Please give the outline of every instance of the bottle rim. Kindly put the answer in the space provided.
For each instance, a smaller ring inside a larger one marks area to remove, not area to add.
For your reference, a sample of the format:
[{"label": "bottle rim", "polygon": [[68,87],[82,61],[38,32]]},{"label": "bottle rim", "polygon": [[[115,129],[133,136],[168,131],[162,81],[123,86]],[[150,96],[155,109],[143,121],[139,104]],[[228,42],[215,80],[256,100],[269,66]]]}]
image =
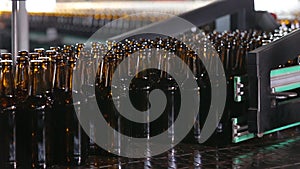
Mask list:
[{"label": "bottle rim", "polygon": [[1,60],[0,63],[12,63],[12,60]]}]

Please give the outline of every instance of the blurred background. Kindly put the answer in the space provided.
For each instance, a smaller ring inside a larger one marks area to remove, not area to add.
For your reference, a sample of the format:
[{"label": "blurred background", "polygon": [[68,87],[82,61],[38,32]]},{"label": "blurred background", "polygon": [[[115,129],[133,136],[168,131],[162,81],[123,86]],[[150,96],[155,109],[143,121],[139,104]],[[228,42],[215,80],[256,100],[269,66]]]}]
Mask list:
[{"label": "blurred background", "polygon": [[[149,0],[139,1],[115,0],[111,1],[97,0],[26,0],[26,8],[28,15],[22,14],[22,18],[20,22],[22,29],[20,36],[28,31],[28,38],[26,37],[23,39],[29,39],[29,45],[25,45],[25,48],[33,49],[38,46],[46,47],[50,43],[54,45],[68,44],[76,42],[85,42],[93,33],[104,25],[115,19],[135,14],[140,17],[129,19],[128,23],[119,25],[114,31],[119,31],[123,32],[154,22],[166,19],[167,18],[156,16],[149,16],[144,12],[159,12],[174,15],[178,15],[207,5],[217,1],[213,0],[176,0],[172,1],[158,0]],[[300,0],[288,0],[288,3],[280,0],[255,0],[255,10],[261,10],[275,13],[278,19],[287,19],[291,20],[299,17]],[[11,0],[2,0],[0,7],[0,48],[11,50],[11,33],[10,29],[11,25],[10,14],[12,7]],[[207,29],[214,30],[213,25]],[[23,21],[28,20],[28,22]]]}]

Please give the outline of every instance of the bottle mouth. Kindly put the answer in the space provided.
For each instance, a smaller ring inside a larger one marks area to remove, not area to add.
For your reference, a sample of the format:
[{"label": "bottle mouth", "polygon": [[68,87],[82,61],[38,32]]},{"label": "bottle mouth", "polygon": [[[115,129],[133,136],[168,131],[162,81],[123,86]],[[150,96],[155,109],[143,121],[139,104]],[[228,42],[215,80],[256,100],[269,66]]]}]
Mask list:
[{"label": "bottle mouth", "polygon": [[18,54],[20,56],[28,56],[28,51],[19,51]]},{"label": "bottle mouth", "polygon": [[[51,50],[55,52],[54,54],[56,54],[56,52],[60,51],[60,47],[50,47],[50,51]],[[47,51],[46,50],[46,52],[47,52]]]},{"label": "bottle mouth", "polygon": [[27,55],[21,55],[20,53],[18,57],[17,55],[17,61],[19,62],[28,61],[28,59],[29,59]]},{"label": "bottle mouth", "polygon": [[42,52],[40,53],[42,53],[46,50],[43,48],[35,48],[34,51],[38,53]]},{"label": "bottle mouth", "polygon": [[12,60],[1,60],[0,62],[3,63],[12,63]]},{"label": "bottle mouth", "polygon": [[55,55],[56,53],[56,51],[54,50],[46,50],[46,55]]},{"label": "bottle mouth", "polygon": [[44,62],[41,60],[31,60],[30,63],[32,66],[39,66]]},{"label": "bottle mouth", "polygon": [[13,60],[1,60],[0,62],[2,66],[11,66],[13,62],[11,61]]},{"label": "bottle mouth", "polygon": [[37,60],[39,58],[40,54],[35,52],[36,53],[30,53],[29,56],[30,60]]},{"label": "bottle mouth", "polygon": [[12,60],[12,54],[10,53],[2,53],[1,56],[2,60]]},{"label": "bottle mouth", "polygon": [[43,61],[44,62],[49,62],[50,60],[50,58],[48,57],[39,57],[38,59]]}]

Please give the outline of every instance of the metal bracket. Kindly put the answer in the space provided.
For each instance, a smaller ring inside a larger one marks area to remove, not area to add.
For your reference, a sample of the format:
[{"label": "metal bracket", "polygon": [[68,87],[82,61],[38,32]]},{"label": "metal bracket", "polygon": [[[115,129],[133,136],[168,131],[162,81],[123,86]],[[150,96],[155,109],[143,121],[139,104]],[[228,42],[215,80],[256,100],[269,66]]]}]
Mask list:
[{"label": "metal bracket", "polygon": [[241,142],[255,137],[255,134],[251,133],[249,133],[248,129],[248,125],[241,125],[239,122],[239,118],[232,118],[232,142],[235,143]]},{"label": "metal bracket", "polygon": [[244,100],[245,98],[245,89],[247,85],[248,78],[245,76],[234,76],[234,101],[236,102],[240,102]]}]

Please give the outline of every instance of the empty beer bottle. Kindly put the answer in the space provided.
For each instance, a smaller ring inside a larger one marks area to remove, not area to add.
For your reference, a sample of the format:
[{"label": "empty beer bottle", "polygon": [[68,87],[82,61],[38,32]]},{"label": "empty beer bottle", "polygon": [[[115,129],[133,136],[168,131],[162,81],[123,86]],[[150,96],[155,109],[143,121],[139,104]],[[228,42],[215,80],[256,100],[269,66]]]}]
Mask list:
[{"label": "empty beer bottle", "polygon": [[[100,87],[104,87],[103,85],[99,85],[99,79],[97,75],[97,81],[95,84],[95,77],[91,76],[97,74],[97,67],[95,64],[98,56],[97,55],[99,54],[92,55],[93,52],[86,49],[84,52],[83,58],[80,59],[81,65],[81,73],[82,77],[84,77],[83,81],[82,88],[84,95],[85,98],[88,98],[86,106],[91,111],[95,111],[91,109],[90,109],[92,102],[89,101],[96,98],[94,97],[98,98],[98,94],[102,99],[102,95],[98,93]],[[89,150],[88,150],[90,155],[105,155],[109,154],[107,153],[101,148],[96,144],[97,140],[96,133],[98,133],[100,129],[96,127],[96,121],[92,119],[89,122]],[[101,112],[105,112],[104,115],[105,119],[107,117],[106,114],[107,112],[100,105],[101,111]],[[97,86],[96,91],[97,94],[95,96],[95,86]],[[102,102],[105,106],[108,102]],[[92,43],[95,45],[93,45],[95,48],[96,43]],[[98,73],[102,74],[101,70]],[[107,131],[102,131],[105,132]]]},{"label": "empty beer bottle", "polygon": [[17,143],[16,136],[16,106],[14,90],[14,81],[12,67],[12,60],[2,60],[1,63],[2,67],[1,71],[0,88],[0,144],[0,168],[16,168],[17,164],[16,157],[16,141]]},{"label": "empty beer bottle", "polygon": [[[85,162],[87,154],[87,140],[88,140],[86,135],[81,127],[77,117],[81,115],[80,111],[83,105],[80,104],[85,102],[79,102],[73,103],[73,95],[80,95],[77,90],[73,90],[73,83],[74,71],[76,71],[76,55],[72,52],[67,56],[66,71],[66,77],[65,100],[65,112],[61,115],[65,121],[64,128],[65,152],[66,153],[64,159],[65,164],[70,165],[81,165]],[[78,84],[74,84],[75,88]],[[76,96],[79,97],[81,96]]]},{"label": "empty beer bottle", "polygon": [[63,115],[65,112],[65,103],[66,73],[66,64],[65,64],[63,56],[59,53],[57,53],[56,57],[55,68],[56,66],[56,71],[54,79],[53,93],[54,103],[53,101],[53,106],[54,118],[56,119],[53,123],[53,127],[55,131],[55,144],[56,146],[54,151],[55,157],[55,164],[62,164],[64,161],[64,154],[65,154],[63,145],[65,145],[64,134],[65,133],[64,129],[64,125],[65,121],[64,120]]},{"label": "empty beer bottle", "polygon": [[[26,101],[28,97],[29,93],[29,63],[28,52],[26,51],[20,51],[18,54],[16,66],[15,83],[15,91],[17,103],[17,114],[16,118],[17,124],[17,140],[23,140],[17,142],[17,159],[20,164],[21,167],[26,165],[26,163],[30,161],[31,149],[30,151],[31,141],[30,133],[28,132],[30,129],[30,116],[26,105]],[[30,166],[29,162],[26,166]]]},{"label": "empty beer bottle", "polygon": [[[95,84],[96,88],[95,88],[97,103],[104,118],[108,120],[108,111],[107,113],[108,102],[106,99],[108,90],[106,84],[106,79],[107,75],[106,74],[108,70],[108,64],[102,58],[99,68],[97,69],[96,76],[96,82]],[[96,128],[95,122],[96,123],[92,118],[89,123],[89,137],[90,135],[89,144],[89,154],[94,155],[101,155],[105,154],[105,151],[99,147],[96,143],[97,139],[95,135],[100,130]],[[85,76],[90,76],[83,81],[83,85],[86,86],[85,88],[88,89],[87,87],[90,86],[90,89],[92,84],[88,85],[89,84],[88,79],[92,79],[91,75],[90,75],[83,69],[85,68],[89,66],[87,65],[91,65],[91,58],[86,54],[83,62],[82,63],[82,75]],[[87,90],[84,90],[85,96],[88,97],[91,95],[91,92],[87,92]],[[89,107],[88,105],[91,103],[87,102],[87,106]]]},{"label": "empty beer bottle", "polygon": [[43,80],[43,61],[39,60],[33,60],[29,62],[31,62],[30,73],[29,96],[26,102],[27,108],[27,112],[30,117],[29,121],[30,129],[27,133],[31,135],[31,158],[30,162],[32,168],[46,168],[50,167],[53,163],[53,133],[52,116],[53,116],[49,102],[46,96],[45,80]]},{"label": "empty beer bottle", "polygon": [[[175,137],[175,131],[173,125],[175,121],[179,111],[179,107],[180,103],[178,100],[180,94],[178,90],[178,85],[171,75],[167,72],[175,68],[174,59],[170,51],[166,54],[166,57],[162,58],[161,63],[161,72],[162,70],[159,80],[158,87],[162,89],[165,93],[167,98],[167,102],[166,109],[163,116],[167,116],[167,118],[163,118],[159,129],[160,133],[166,129],[167,127],[168,129],[169,138],[173,140]],[[167,124],[167,126],[165,125],[163,124]],[[151,134],[153,133],[155,132],[151,132]]]}]

